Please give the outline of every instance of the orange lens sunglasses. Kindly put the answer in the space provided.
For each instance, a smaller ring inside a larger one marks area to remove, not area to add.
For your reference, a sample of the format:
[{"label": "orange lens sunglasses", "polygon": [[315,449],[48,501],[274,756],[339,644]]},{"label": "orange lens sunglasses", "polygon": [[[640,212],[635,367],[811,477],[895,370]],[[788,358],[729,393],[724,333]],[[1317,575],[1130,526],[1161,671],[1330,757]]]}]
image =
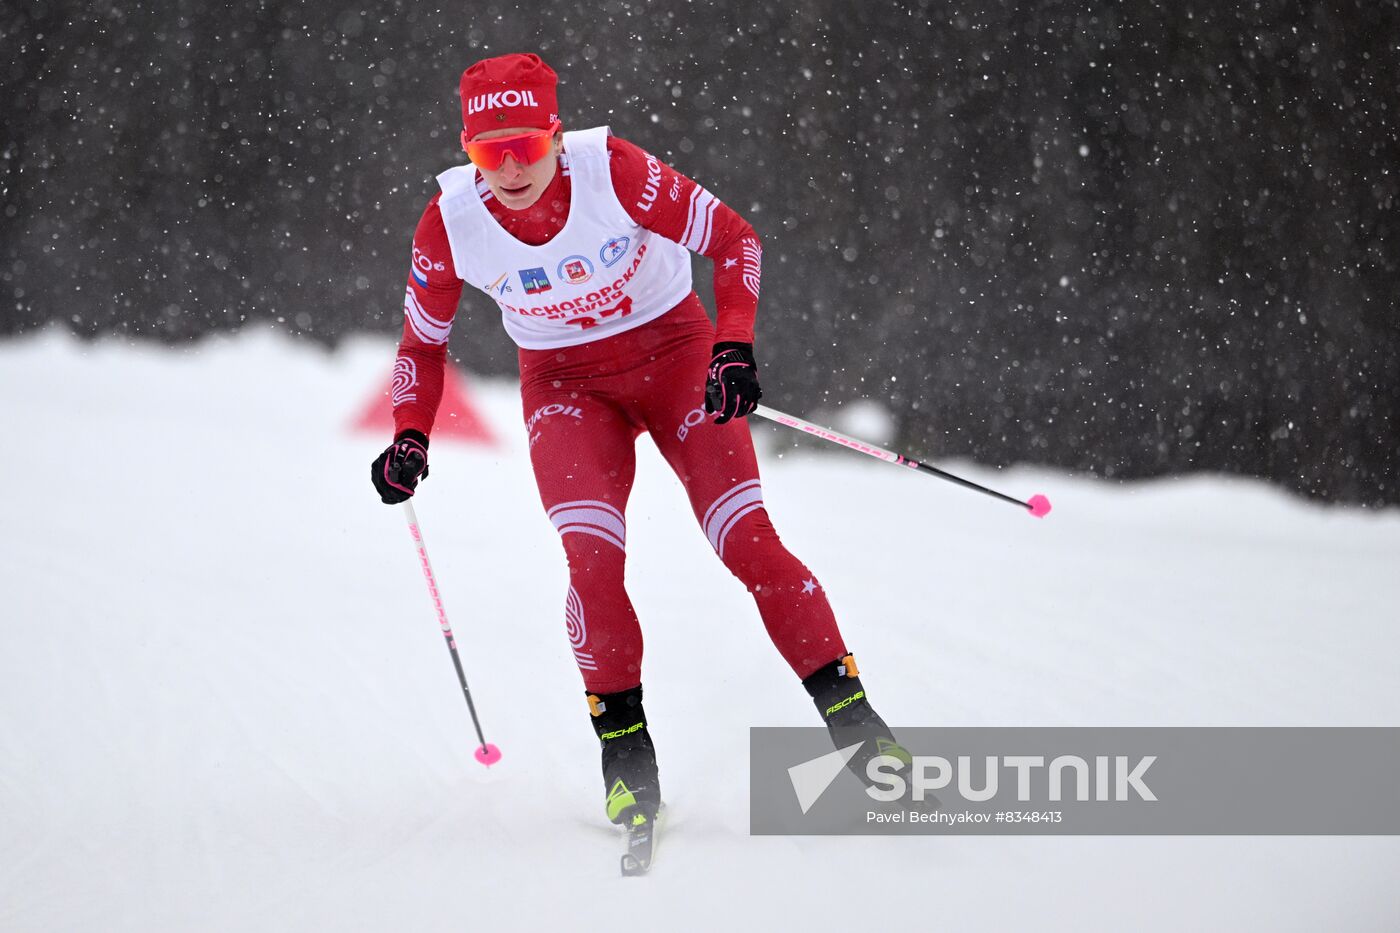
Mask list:
[{"label": "orange lens sunglasses", "polygon": [[518,164],[524,166],[534,164],[551,152],[553,139],[562,124],[556,122],[548,129],[509,136],[472,141],[467,139],[465,129],[462,133],[461,143],[471,162],[481,169],[496,170],[502,166],[506,154],[510,154]]}]

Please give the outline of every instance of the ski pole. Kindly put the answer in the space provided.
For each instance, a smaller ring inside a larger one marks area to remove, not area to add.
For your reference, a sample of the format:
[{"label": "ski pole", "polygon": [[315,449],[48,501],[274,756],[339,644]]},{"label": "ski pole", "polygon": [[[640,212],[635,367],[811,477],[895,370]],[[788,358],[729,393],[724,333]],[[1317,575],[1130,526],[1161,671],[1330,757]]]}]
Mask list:
[{"label": "ski pole", "polygon": [[500,760],[501,753],[497,746],[486,742],[470,692],[455,641],[429,559],[418,521],[411,500],[405,500],[403,504],[410,532],[414,540],[425,579],[438,616],[439,623],[446,640],[480,746],[475,751],[474,756],[479,763],[489,767]]},{"label": "ski pole", "polygon": [[899,454],[828,429],[759,404],[753,413],[782,425],[799,430],[816,437],[894,464],[913,468],[1026,509],[1035,517],[1042,518],[1051,511],[1051,505],[1047,497],[1038,493],[1025,502],[944,471],[929,464],[919,462]]}]

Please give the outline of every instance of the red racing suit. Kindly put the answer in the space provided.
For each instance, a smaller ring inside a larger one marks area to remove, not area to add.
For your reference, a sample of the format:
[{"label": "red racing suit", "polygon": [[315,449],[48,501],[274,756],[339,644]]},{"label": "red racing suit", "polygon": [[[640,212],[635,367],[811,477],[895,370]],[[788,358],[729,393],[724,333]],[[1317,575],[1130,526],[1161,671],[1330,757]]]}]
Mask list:
[{"label": "red racing suit", "polygon": [[[641,681],[642,633],[623,582],[626,541],[626,504],[633,480],[636,436],[648,432],[685,487],[695,515],[715,552],[753,595],[771,639],[800,679],[847,653],[830,607],[817,578],[781,544],[766,513],[748,426],[741,419],[717,426],[703,411],[703,391],[713,342],[752,342],[760,272],[759,240],[745,219],[683,175],[626,141],[607,137],[608,166],[616,198],[636,224],[712,259],[718,324],[712,325],[693,291],[669,311],[633,329],[591,341],[581,329],[579,342],[571,346],[519,350],[523,411],[533,467],[544,508],[560,534],[571,572],[564,614],[571,645],[587,690],[601,694],[630,689]],[[411,429],[430,435],[441,394],[447,342],[462,290],[436,195],[425,209],[415,235],[393,391],[396,431]],[[569,173],[562,168],[534,206],[518,213],[504,208],[483,185],[477,190],[491,217],[514,239],[535,246],[547,243],[565,227],[573,204]],[[696,216],[697,191],[706,210]]]}]

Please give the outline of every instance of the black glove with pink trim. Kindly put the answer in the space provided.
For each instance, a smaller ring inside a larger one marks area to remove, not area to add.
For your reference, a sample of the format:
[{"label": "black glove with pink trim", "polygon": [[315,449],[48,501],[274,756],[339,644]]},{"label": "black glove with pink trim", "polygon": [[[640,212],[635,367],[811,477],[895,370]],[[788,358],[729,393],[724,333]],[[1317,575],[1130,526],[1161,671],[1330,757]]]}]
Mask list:
[{"label": "black glove with pink trim", "polygon": [[408,429],[399,433],[395,441],[372,464],[371,479],[384,504],[398,504],[411,497],[420,480],[428,476],[427,454],[428,438],[419,431]]},{"label": "black glove with pink trim", "polygon": [[758,381],[756,364],[751,343],[721,342],[714,345],[705,388],[705,411],[719,414],[714,423],[723,424],[734,418],[742,418],[754,411],[762,394]]}]

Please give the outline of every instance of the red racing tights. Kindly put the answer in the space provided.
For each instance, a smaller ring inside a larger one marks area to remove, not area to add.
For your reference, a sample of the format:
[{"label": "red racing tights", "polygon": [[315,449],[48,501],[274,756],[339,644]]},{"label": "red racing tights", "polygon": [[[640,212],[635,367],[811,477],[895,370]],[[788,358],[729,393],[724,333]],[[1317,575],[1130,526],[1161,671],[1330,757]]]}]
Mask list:
[{"label": "red racing tights", "polygon": [[703,389],[715,331],[694,293],[676,308],[638,328],[590,343],[553,350],[519,350],[522,398],[533,467],[544,508],[560,534],[569,565],[570,582],[565,609],[567,633],[587,691],[602,694],[625,690],[640,684],[644,639],[624,582],[627,501],[635,476],[635,438],[646,431],[685,487],[693,511],[714,551],[754,598],[770,638],[800,679],[847,653],[831,609],[814,575],[781,544],[764,507],[752,439],[743,418],[716,426],[703,409]]}]

